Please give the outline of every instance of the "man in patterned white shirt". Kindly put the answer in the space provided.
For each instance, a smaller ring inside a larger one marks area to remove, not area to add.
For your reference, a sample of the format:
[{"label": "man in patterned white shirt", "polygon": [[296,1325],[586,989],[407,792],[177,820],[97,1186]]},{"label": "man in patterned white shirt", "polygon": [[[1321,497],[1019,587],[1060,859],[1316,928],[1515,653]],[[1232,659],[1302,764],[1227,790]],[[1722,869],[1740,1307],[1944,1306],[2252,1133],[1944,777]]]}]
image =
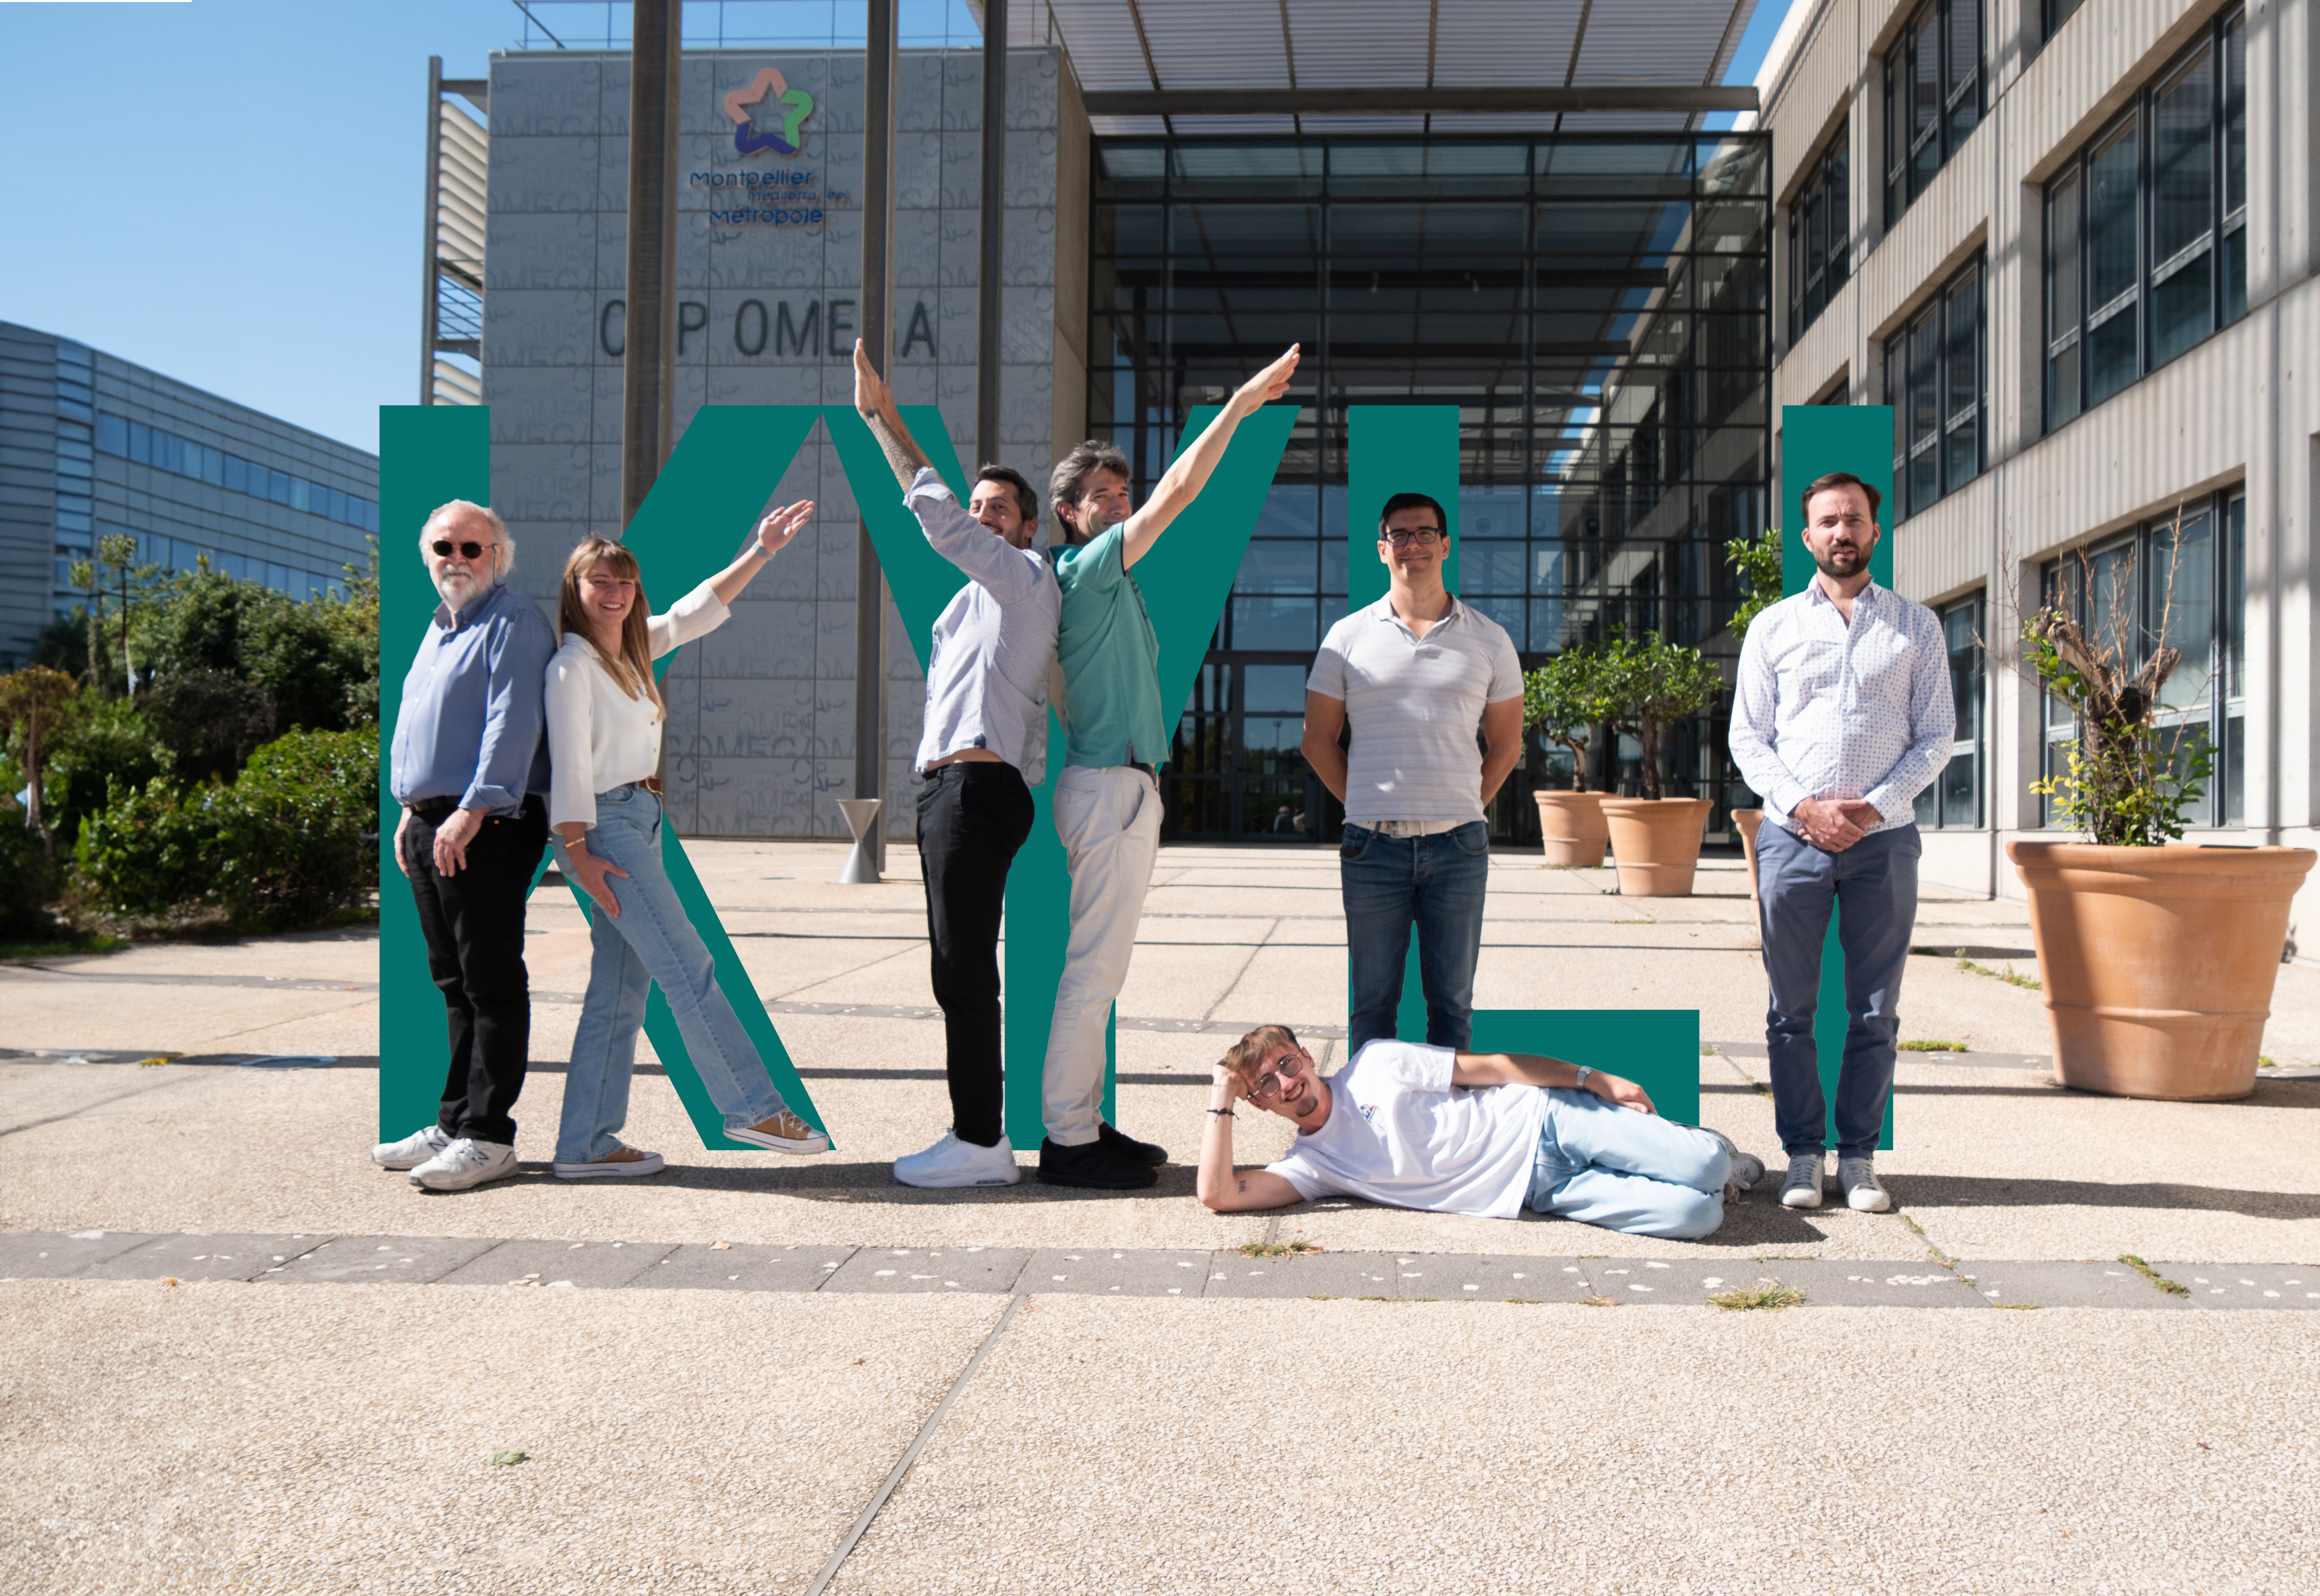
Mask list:
[{"label": "man in patterned white shirt", "polygon": [[1913,821],[1914,800],[1947,763],[1956,724],[1942,624],[1929,610],[1871,582],[1869,558],[1880,538],[1878,490],[1846,472],[1821,476],[1803,492],[1804,540],[1818,570],[1805,590],[1767,609],[1748,627],[1738,670],[1729,744],[1743,776],[1763,799],[1767,821],[1756,840],[1761,942],[1770,988],[1767,1036],[1778,1129],[1790,1159],[1781,1198],[1788,1208],[1814,1209],[1822,1203],[1828,1120],[1813,1033],[1828,918],[1835,907],[1844,962],[1847,1033],[1834,1111],[1840,1187],[1852,1209],[1884,1212],[1891,1204],[1872,1167],[1895,1068],[1899,992],[1914,922],[1920,840]]}]

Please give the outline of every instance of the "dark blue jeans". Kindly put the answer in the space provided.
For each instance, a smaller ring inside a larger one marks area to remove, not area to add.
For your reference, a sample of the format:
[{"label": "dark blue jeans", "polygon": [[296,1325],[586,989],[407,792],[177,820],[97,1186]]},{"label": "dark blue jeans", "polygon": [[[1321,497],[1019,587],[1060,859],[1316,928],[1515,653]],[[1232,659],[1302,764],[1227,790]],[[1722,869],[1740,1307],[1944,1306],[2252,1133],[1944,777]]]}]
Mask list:
[{"label": "dark blue jeans", "polygon": [[1840,1156],[1871,1156],[1875,1152],[1894,1076],[1899,991],[1914,924],[1921,839],[1914,825],[1872,834],[1838,853],[1825,852],[1776,823],[1766,823],[1757,839],[1757,882],[1763,954],[1770,987],[1767,1037],[1778,1132],[1790,1155],[1825,1150],[1829,1114],[1821,1083],[1814,1029],[1830,912],[1836,907],[1844,971],[1847,1029],[1834,1112]]},{"label": "dark blue jeans", "polygon": [[1420,977],[1427,1011],[1427,1043],[1464,1049],[1471,1044],[1473,979],[1479,954],[1488,868],[1488,827],[1479,821],[1425,838],[1389,838],[1351,822],[1344,827],[1341,847],[1341,887],[1350,952],[1350,1054],[1373,1038],[1394,1038],[1410,934],[1418,931]]}]

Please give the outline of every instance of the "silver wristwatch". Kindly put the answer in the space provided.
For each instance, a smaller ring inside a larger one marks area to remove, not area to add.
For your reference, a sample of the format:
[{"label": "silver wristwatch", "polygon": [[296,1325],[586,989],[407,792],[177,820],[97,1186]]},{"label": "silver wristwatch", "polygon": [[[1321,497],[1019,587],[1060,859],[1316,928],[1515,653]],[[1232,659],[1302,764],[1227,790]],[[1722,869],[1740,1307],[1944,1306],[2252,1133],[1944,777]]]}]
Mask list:
[{"label": "silver wristwatch", "polygon": [[1594,1073],[1590,1066],[1578,1066],[1576,1069],[1576,1077],[1574,1081],[1574,1090],[1587,1090],[1587,1082],[1590,1075]]}]

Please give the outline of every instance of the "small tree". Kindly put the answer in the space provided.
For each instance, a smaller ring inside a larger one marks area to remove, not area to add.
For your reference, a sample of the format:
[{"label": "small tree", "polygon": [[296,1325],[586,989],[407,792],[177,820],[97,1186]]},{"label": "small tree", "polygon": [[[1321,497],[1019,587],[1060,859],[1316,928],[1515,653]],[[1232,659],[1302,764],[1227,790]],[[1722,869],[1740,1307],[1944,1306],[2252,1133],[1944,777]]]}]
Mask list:
[{"label": "small tree", "polygon": [[1574,791],[1590,791],[1588,764],[1590,742],[1597,727],[1615,716],[1616,707],[1603,692],[1602,652],[1600,645],[1589,644],[1567,648],[1525,676],[1525,721],[1546,740],[1566,748],[1574,755]]},{"label": "small tree", "polygon": [[1661,727],[1666,722],[1688,717],[1713,701],[1723,683],[1716,667],[1696,648],[1670,644],[1654,632],[1637,641],[1619,636],[1603,655],[1603,690],[1607,698],[1618,707],[1614,725],[1637,738],[1642,750],[1644,797],[1656,800],[1663,796],[1657,743]]},{"label": "small tree", "polygon": [[1742,591],[1742,603],[1727,625],[1735,640],[1744,639],[1748,627],[1759,614],[1783,597],[1781,538],[1778,529],[1768,529],[1759,538],[1735,537],[1726,543],[1727,562],[1735,567]]},{"label": "small tree", "polygon": [[45,836],[42,801],[43,777],[59,730],[68,714],[74,695],[74,685],[70,677],[46,667],[31,666],[0,677],[0,725],[8,728],[14,752],[28,782],[26,828]]}]

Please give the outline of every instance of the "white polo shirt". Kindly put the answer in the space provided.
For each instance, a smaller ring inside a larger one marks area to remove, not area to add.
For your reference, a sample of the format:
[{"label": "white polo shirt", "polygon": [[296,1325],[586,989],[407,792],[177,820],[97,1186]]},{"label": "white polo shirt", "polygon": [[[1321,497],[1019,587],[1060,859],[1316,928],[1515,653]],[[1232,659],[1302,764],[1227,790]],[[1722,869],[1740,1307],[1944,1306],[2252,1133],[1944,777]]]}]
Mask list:
[{"label": "white polo shirt", "polygon": [[1419,638],[1394,613],[1390,595],[1336,622],[1325,638],[1307,683],[1308,690],[1345,702],[1351,734],[1346,797],[1346,821],[1364,826],[1391,821],[1465,822],[1482,820],[1479,733],[1484,705],[1523,696],[1523,680],[1517,650],[1502,626],[1453,597],[1449,612]]}]

